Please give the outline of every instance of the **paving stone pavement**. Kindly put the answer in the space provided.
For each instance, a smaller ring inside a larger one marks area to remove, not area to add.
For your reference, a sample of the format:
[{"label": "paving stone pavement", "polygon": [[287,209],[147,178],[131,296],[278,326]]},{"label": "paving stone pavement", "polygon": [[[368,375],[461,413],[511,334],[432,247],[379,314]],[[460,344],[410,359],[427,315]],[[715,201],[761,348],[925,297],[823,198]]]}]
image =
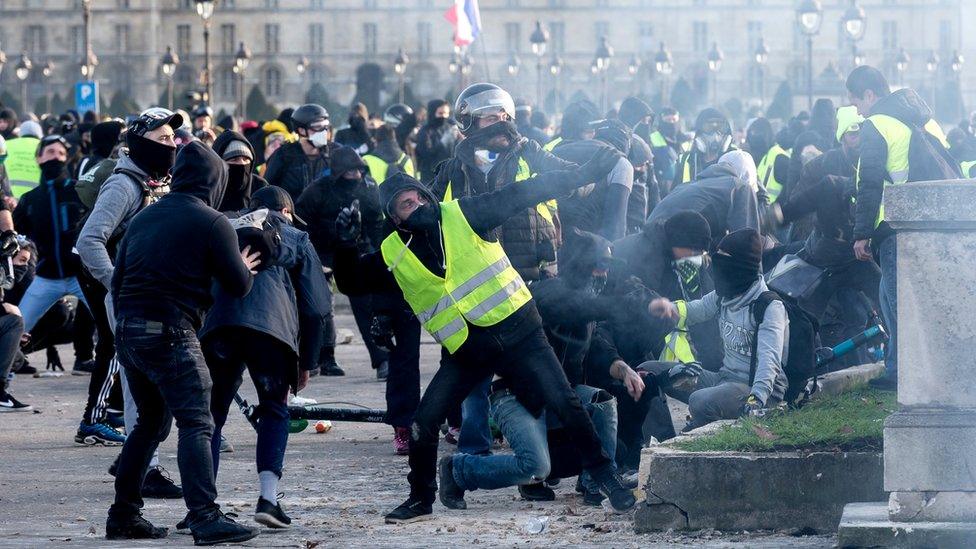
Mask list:
[{"label": "paving stone pavement", "polygon": [[[555,503],[520,502],[514,489],[468,493],[467,511],[448,511],[437,502],[433,520],[402,526],[384,525],[381,516],[405,499],[407,460],[392,454],[392,429],[386,425],[337,423],[329,434],[316,434],[311,428],[290,437],[280,489],[284,492],[283,506],[296,525],[285,531],[265,531],[244,547],[455,547],[488,546],[525,547],[545,546],[813,548],[834,546],[835,538],[827,536],[792,537],[783,533],[716,533],[635,535],[631,516],[608,515],[601,510],[583,506],[573,489],[573,480],[561,482]],[[144,515],[155,524],[172,528],[168,539],[143,542],[109,542],[104,539],[104,520],[113,496],[112,478],[106,472],[119,448],[82,447],[72,441],[83,407],[89,377],[66,376],[59,378],[16,378],[11,392],[40,413],[0,414],[0,548],[47,547],[192,547],[192,537],[174,532],[172,526],[186,514],[182,500],[147,500]],[[255,434],[242,415],[233,409],[224,432],[237,451],[222,455],[218,480],[219,504],[249,525],[258,493],[254,459]],[[376,382],[358,332],[350,344],[339,347],[336,357],[349,374],[343,378],[314,377],[303,395],[324,402],[349,402],[384,409],[384,384]],[[426,385],[435,371],[439,349],[428,339],[422,347],[422,382]],[[176,428],[160,449],[162,465],[178,480],[176,460]],[[548,516],[547,528],[540,534],[528,534],[524,526],[530,518]],[[355,330],[351,315],[340,310],[338,326]],[[253,402],[254,390],[246,379],[241,393]],[[60,349],[66,365],[72,358],[70,347]],[[35,366],[43,363],[42,353],[30,357]],[[442,453],[455,448],[442,443]]]}]

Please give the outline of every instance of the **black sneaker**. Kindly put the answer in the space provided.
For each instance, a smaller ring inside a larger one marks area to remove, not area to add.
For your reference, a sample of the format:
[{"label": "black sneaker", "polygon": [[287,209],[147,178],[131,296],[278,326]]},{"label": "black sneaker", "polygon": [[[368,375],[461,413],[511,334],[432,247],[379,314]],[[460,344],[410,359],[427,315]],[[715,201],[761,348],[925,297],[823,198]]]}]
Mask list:
[{"label": "black sneaker", "polygon": [[629,511],[634,507],[636,500],[631,490],[629,490],[623,487],[614,471],[608,465],[597,471],[591,471],[591,475],[598,486],[600,493],[607,498],[612,511],[620,513]]},{"label": "black sneaker", "polygon": [[0,413],[13,412],[29,412],[33,410],[32,406],[19,401],[4,390],[0,390]]},{"label": "black sneaker", "polygon": [[591,492],[584,489],[583,494],[583,503],[588,506],[596,507],[600,507],[605,499],[603,495],[598,492]]},{"label": "black sneaker", "polygon": [[136,539],[160,539],[166,537],[168,529],[154,526],[140,514],[135,515],[127,518],[122,518],[114,517],[110,515],[106,522],[106,539],[111,540]]},{"label": "black sneaker", "polygon": [[199,546],[206,545],[214,545],[222,543],[237,543],[246,541],[256,537],[259,533],[258,529],[240,525],[226,515],[218,511],[213,519],[207,522],[192,524],[191,529],[195,545]]},{"label": "black sneaker", "polygon": [[386,381],[388,377],[389,373],[389,366],[388,361],[382,361],[376,368],[376,381]]},{"label": "black sneaker", "polygon": [[449,509],[462,510],[468,508],[464,499],[464,490],[457,484],[453,475],[453,456],[443,456],[439,462],[439,497],[442,504]]},{"label": "black sneaker", "polygon": [[113,462],[108,469],[108,474],[113,477],[115,477],[117,472],[121,454],[118,454]]},{"label": "black sneaker", "polygon": [[320,375],[320,369],[321,368],[317,367],[309,371],[309,377],[311,378],[316,377]]},{"label": "black sneaker", "polygon": [[183,492],[181,486],[175,484],[166,472],[160,465],[149,470],[144,480],[142,491],[142,496],[146,498],[165,499],[178,499],[183,497]]},{"label": "black sneaker", "polygon": [[432,517],[432,505],[411,497],[402,504],[384,517],[387,524],[406,524],[429,519]]},{"label": "black sneaker", "polygon": [[272,503],[260,496],[255,509],[254,521],[258,523],[266,526],[270,528],[280,529],[289,527],[292,521],[282,510],[279,502]]},{"label": "black sneaker", "polygon": [[883,391],[897,391],[897,375],[888,375],[886,374],[880,377],[872,379],[868,382],[869,387]]},{"label": "black sneaker", "polygon": [[74,366],[72,370],[72,375],[81,376],[91,375],[95,368],[95,361],[91,359],[82,361],[76,360]]},{"label": "black sneaker", "polygon": [[324,376],[344,376],[346,375],[344,371],[337,363],[334,358],[330,359],[327,359],[319,365],[320,374]]},{"label": "black sneaker", "polygon": [[11,370],[13,373],[23,375],[32,375],[38,372],[35,367],[31,366],[26,357],[21,354],[18,354],[13,363]]},{"label": "black sneaker", "polygon": [[524,500],[529,501],[555,501],[555,492],[540,482],[518,486],[519,493]]},{"label": "black sneaker", "polygon": [[185,517],[176,524],[175,528],[178,533],[189,534],[190,532],[189,523],[190,517],[189,512]]}]

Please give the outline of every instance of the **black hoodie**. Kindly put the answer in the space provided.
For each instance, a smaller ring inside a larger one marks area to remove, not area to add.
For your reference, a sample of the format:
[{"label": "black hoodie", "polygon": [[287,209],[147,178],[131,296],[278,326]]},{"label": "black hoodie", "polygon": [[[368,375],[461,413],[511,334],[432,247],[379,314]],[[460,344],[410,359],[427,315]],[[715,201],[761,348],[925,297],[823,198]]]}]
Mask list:
[{"label": "black hoodie", "polygon": [[204,144],[193,142],[183,147],[173,169],[170,193],[134,217],[120,246],[112,282],[113,297],[118,318],[143,318],[173,325],[191,325],[194,329],[199,328],[203,314],[212,303],[211,290],[214,278],[230,296],[241,297],[249,292],[253,278],[240,257],[237,236],[228,219],[211,207],[221,202],[226,188],[227,172],[225,163]]},{"label": "black hoodie", "polygon": [[225,130],[215,140],[212,147],[215,153],[222,158],[225,151],[233,141],[239,141],[246,144],[251,153],[252,161],[244,167],[245,176],[241,181],[233,182],[228,179],[228,185],[223,198],[219,206],[213,206],[218,210],[224,212],[235,212],[247,208],[250,204],[250,196],[258,190],[269,185],[266,181],[254,172],[256,154],[252,145],[245,136],[234,130]]}]

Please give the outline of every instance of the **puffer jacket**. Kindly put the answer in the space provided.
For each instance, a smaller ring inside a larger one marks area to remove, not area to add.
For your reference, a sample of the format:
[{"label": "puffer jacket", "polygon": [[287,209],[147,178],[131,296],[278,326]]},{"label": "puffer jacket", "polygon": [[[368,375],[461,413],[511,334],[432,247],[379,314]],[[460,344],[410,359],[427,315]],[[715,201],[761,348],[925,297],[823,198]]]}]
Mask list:
[{"label": "puffer jacket", "polygon": [[[524,159],[532,172],[541,174],[549,171],[574,169],[576,165],[562,160],[541,148],[537,142],[523,138],[497,161],[487,175],[475,166],[473,158],[467,159],[457,155],[441,165],[431,185],[431,189],[438,201],[443,199],[450,184],[452,198],[484,194],[514,183],[520,157]],[[549,222],[534,208],[527,208],[524,213],[513,216],[492,233],[501,244],[513,265],[525,281],[535,281],[543,278],[543,266],[556,260],[556,246],[559,236],[558,227]]]},{"label": "puffer jacket", "polygon": [[702,298],[687,303],[687,321],[689,326],[710,320],[717,315],[724,344],[724,358],[720,373],[726,381],[748,384],[750,375],[753,343],[758,338],[756,347],[758,356],[756,372],[751,393],[764,404],[769,398],[782,399],[788,384],[783,366],[788,358],[789,322],[785,307],[780,301],[773,301],[768,306],[762,323],[758,327],[754,321],[751,305],[768,288],[761,276],[757,275],[757,280],[744,294],[731,299],[722,299],[713,291]]},{"label": "puffer jacket", "polygon": [[282,145],[271,157],[267,164],[267,168],[263,175],[268,184],[278,186],[284,189],[291,195],[293,200],[297,201],[304,189],[317,179],[331,175],[330,166],[331,146],[314,158],[307,157],[299,141]]}]

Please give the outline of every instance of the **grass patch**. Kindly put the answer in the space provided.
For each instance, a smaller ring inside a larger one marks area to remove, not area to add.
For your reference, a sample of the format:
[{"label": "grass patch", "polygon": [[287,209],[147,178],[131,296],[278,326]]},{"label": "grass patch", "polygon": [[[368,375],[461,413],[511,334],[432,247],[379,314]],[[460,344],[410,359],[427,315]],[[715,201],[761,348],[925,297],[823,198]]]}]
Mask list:
[{"label": "grass patch", "polygon": [[710,451],[747,451],[756,452],[779,451],[882,451],[883,420],[896,410],[896,393],[877,391],[864,387],[836,396],[827,396],[816,399],[799,410],[773,413],[761,418],[744,418],[739,424],[725,427],[714,434],[674,444],[678,449],[697,452]]}]

